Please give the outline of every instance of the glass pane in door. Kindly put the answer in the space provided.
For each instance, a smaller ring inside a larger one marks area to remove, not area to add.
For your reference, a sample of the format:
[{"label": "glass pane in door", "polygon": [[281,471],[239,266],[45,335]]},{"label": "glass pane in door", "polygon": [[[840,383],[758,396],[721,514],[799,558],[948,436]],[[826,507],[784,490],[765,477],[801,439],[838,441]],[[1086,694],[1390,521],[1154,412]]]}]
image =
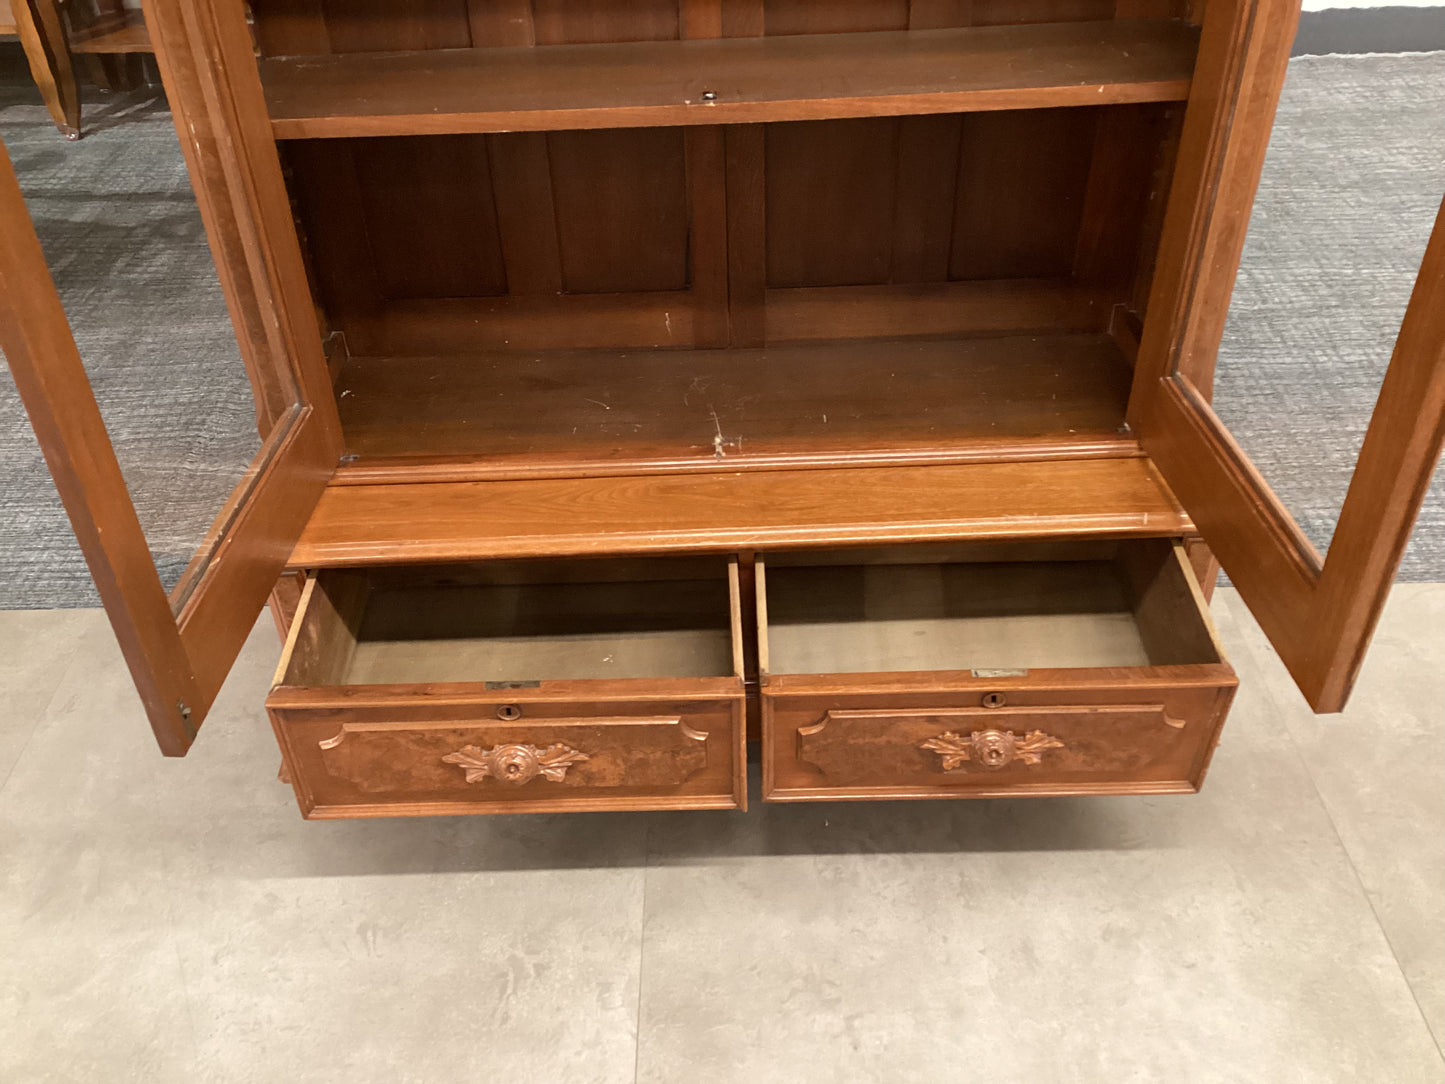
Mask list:
[{"label": "glass pane in door", "polygon": [[[1407,55],[1298,57],[1291,61],[1217,367],[1213,404],[1216,412],[1322,554],[1329,546],[1445,185],[1445,53]],[[1403,578],[1445,580],[1445,478],[1438,475],[1401,573]]]},{"label": "glass pane in door", "polygon": [[[0,126],[164,586],[174,589],[261,446],[252,395],[170,114],[158,92],[121,95],[88,105],[84,139],[67,144],[53,127],[32,82],[3,78],[8,55],[0,58]],[[0,518],[0,608],[95,605],[99,600],[7,371],[0,369],[0,474],[7,478],[6,508]]]}]

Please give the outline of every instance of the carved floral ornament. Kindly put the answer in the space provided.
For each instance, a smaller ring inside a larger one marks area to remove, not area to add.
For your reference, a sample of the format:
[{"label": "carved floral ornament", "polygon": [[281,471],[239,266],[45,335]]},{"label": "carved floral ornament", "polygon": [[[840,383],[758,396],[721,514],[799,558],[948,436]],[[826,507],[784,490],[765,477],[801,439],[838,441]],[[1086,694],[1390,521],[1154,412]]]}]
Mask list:
[{"label": "carved floral ornament", "polygon": [[562,782],[571,765],[589,760],[589,756],[558,742],[543,749],[532,745],[506,744],[483,750],[476,746],[469,746],[442,758],[443,762],[457,765],[465,769],[465,782],[471,784],[490,777],[504,784],[520,786],[540,775],[549,781]]},{"label": "carved floral ornament", "polygon": [[1039,764],[1045,750],[1063,748],[1064,743],[1038,729],[1019,736],[1011,731],[990,730],[972,732],[968,737],[949,731],[922,743],[920,748],[941,754],[944,771],[958,770],[968,762],[989,770],[1001,769],[1015,760],[1025,764]]}]

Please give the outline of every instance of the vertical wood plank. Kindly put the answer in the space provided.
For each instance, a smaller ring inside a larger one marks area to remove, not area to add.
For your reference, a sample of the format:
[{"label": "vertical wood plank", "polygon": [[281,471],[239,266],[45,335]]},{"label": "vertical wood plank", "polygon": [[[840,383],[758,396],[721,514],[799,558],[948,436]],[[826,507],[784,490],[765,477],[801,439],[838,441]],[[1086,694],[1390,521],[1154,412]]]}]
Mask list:
[{"label": "vertical wood plank", "polygon": [[911,0],[909,7],[909,28],[921,30],[972,26],[974,17],[974,0]]},{"label": "vertical wood plank", "polygon": [[994,25],[1017,25],[1049,22],[1105,20],[1113,17],[1115,0],[973,0],[973,24],[981,26]]},{"label": "vertical wood plank", "polygon": [[723,0],[722,20],[723,28],[723,36],[732,37],[764,36],[766,26],[764,0]]},{"label": "vertical wood plank", "polygon": [[765,146],[763,125],[729,126],[725,129],[726,155],[730,338],[733,347],[763,346],[765,338],[765,301],[767,268]]},{"label": "vertical wood plank", "polygon": [[1206,601],[1212,601],[1218,582],[1221,567],[1218,559],[1201,537],[1195,536],[1185,540],[1186,555]]},{"label": "vertical wood plank", "polygon": [[899,122],[897,179],[892,252],[891,279],[898,283],[939,282],[947,279],[952,241],[953,198],[957,190],[962,123],[958,116],[902,117]]},{"label": "vertical wood plank", "polygon": [[690,280],[696,308],[695,334],[697,346],[726,346],[728,342],[728,232],[725,163],[726,159],[724,130],[718,125],[685,129],[690,236],[689,253]]},{"label": "vertical wood plank", "polygon": [[1185,111],[1175,104],[1163,108],[1160,118],[1161,131],[1151,172],[1150,195],[1141,224],[1139,258],[1130,293],[1130,307],[1142,317],[1147,314],[1149,301],[1176,163]]},{"label": "vertical wood plank", "polygon": [[547,134],[565,289],[581,293],[611,293],[685,289],[687,282],[687,192],[682,129],[672,128],[555,132]]},{"label": "vertical wood plank", "polygon": [[909,0],[765,0],[765,25],[767,35],[780,35],[898,30],[909,28]]},{"label": "vertical wood plank", "polygon": [[257,40],[263,56],[312,55],[324,55],[332,52],[321,0],[268,0],[264,3],[253,5]]},{"label": "vertical wood plank", "polygon": [[[508,293],[515,295],[544,295],[561,293],[563,284],[546,136],[541,133],[511,133],[486,136],[497,225]],[[531,48],[536,42],[532,0],[467,0],[472,47],[506,46]]]},{"label": "vertical wood plank", "polygon": [[723,0],[681,0],[681,36],[686,39],[715,39],[723,36]]},{"label": "vertical wood plank", "polygon": [[[719,126],[686,128],[685,140],[689,233],[689,278],[695,302],[694,345],[720,347],[728,344],[728,293],[726,163],[725,134]],[[723,35],[723,0],[680,0],[681,30],[684,39],[717,39]]]},{"label": "vertical wood plank", "polygon": [[[765,129],[764,125],[728,126],[724,129],[729,341],[732,346],[761,346],[765,340],[766,248],[765,215]],[[730,37],[764,36],[766,28],[764,0],[722,0],[722,35]]]},{"label": "vertical wood plank", "polygon": [[280,577],[270,596],[269,605],[281,642],[285,644],[289,636],[290,629],[299,606],[306,579],[305,574],[294,572],[287,572]]},{"label": "vertical wood plank", "polygon": [[1115,17],[1122,19],[1145,18],[1174,19],[1191,19],[1193,16],[1191,0],[1115,0]]},{"label": "vertical wood plank", "polygon": [[489,296],[505,293],[506,278],[490,183],[485,137],[472,135],[380,138],[351,141],[365,209],[365,234],[369,238],[381,293],[388,299]]},{"label": "vertical wood plank", "polygon": [[471,43],[471,31],[466,0],[411,0],[400,6],[393,0],[321,0],[332,49],[338,53],[396,50],[419,50],[468,47]]},{"label": "vertical wood plank", "polygon": [[505,264],[508,291],[515,295],[557,294],[563,291],[563,278],[546,133],[537,132],[499,134],[487,137],[490,155],[492,181],[501,246]]},{"label": "vertical wood plank", "polygon": [[1091,165],[1074,265],[1076,279],[1112,290],[1114,301],[1125,302],[1140,258],[1141,237],[1151,193],[1155,157],[1162,133],[1160,111],[1146,106],[1119,106],[1099,111]]},{"label": "vertical wood plank", "polygon": [[467,0],[471,42],[473,47],[505,46],[528,47],[535,43],[531,0]]},{"label": "vertical wood plank", "polygon": [[678,39],[680,35],[679,0],[533,0],[533,15],[536,44],[597,43]]},{"label": "vertical wood plank", "polygon": [[878,284],[888,281],[892,256],[898,153],[899,120],[894,118],[864,118],[768,125],[766,147],[767,284],[772,287],[791,287]]},{"label": "vertical wood plank", "polygon": [[950,271],[954,279],[1016,278],[1066,275],[1072,272],[1090,162],[1095,118],[1091,109],[1052,109],[1015,112],[969,114],[965,115]]},{"label": "vertical wood plank", "polygon": [[303,237],[307,241],[319,299],[334,329],[346,331],[356,319],[377,313],[382,303],[372,251],[367,241],[365,205],[349,140],[303,140],[289,143],[285,148],[293,179],[292,187]]}]

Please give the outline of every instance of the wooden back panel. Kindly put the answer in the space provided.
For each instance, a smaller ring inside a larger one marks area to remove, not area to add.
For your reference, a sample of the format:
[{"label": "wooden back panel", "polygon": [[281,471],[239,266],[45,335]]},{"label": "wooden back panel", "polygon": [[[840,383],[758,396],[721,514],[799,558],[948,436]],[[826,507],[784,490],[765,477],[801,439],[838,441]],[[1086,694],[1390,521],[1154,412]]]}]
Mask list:
[{"label": "wooden back panel", "polygon": [[773,288],[1068,276],[1072,273],[1100,110],[1057,109],[1033,111],[793,123],[766,126],[766,174],[767,286]]},{"label": "wooden back panel", "polygon": [[[746,346],[791,339],[866,336],[1108,326],[1114,305],[1148,293],[1135,282],[1152,248],[1151,198],[1167,179],[1174,109],[1160,104],[738,126],[294,141],[284,148],[320,303],[355,355],[421,354],[485,348]],[[1189,17],[1185,0],[498,0],[262,0],[255,5],[257,43],[265,56],[913,29],[1126,17]],[[987,284],[989,304],[980,306],[969,283]]]}]

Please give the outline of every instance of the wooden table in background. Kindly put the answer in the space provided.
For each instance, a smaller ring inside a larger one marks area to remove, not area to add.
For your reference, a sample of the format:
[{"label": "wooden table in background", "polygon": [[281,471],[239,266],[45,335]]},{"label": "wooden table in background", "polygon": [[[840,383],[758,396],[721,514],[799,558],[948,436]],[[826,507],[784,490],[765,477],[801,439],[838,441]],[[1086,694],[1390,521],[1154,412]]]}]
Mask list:
[{"label": "wooden table in background", "polygon": [[139,83],[140,68],[133,56],[153,51],[142,13],[124,8],[118,0],[94,0],[90,3],[63,4],[54,0],[8,0],[8,7],[0,8],[0,37],[19,37],[33,76],[52,119],[68,141],[81,138],[81,96],[73,57],[84,57],[89,75],[96,84],[110,90],[130,90]]}]

